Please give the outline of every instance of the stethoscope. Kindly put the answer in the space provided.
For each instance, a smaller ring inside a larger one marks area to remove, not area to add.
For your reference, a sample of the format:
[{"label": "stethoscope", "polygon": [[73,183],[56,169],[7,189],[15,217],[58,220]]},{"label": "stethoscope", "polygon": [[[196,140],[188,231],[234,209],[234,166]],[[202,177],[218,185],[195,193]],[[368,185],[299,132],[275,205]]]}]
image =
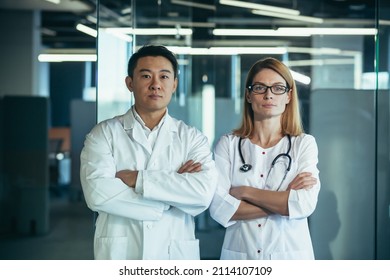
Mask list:
[{"label": "stethoscope", "polygon": [[[283,182],[286,177],[287,173],[290,171],[291,167],[292,160],[290,155],[289,155],[291,148],[291,137],[288,133],[287,135],[288,141],[288,148],[286,153],[282,153],[277,155],[273,160],[271,164],[271,166],[268,172],[268,176],[269,175],[274,166],[278,159],[282,157],[286,157],[288,161],[288,164],[283,178],[278,188],[279,189]],[[243,138],[241,137],[240,137],[238,145],[239,154],[242,162],[244,164],[238,169],[243,172],[247,172],[252,169],[252,165],[245,162],[242,152],[242,148],[241,143]]]}]

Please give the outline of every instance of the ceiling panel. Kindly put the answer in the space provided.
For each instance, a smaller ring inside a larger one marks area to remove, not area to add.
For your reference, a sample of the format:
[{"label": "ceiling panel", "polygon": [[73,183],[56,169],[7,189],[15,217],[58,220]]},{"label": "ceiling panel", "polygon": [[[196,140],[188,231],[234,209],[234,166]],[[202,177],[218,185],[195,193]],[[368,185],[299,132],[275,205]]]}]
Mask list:
[{"label": "ceiling panel", "polygon": [[[242,42],[242,38],[221,37],[213,36],[212,31],[213,27],[224,28],[258,28],[271,29],[283,26],[316,26],[316,24],[273,17],[256,15],[252,14],[250,9],[230,6],[220,4],[220,0],[204,0],[190,1],[168,0],[147,0],[143,1],[119,0],[100,0],[100,20],[101,26],[111,24],[115,26],[124,26],[128,27],[135,23],[137,27],[175,27],[180,26],[193,28],[194,32],[192,40],[192,44],[227,44],[227,41]],[[42,11],[42,43],[51,48],[95,48],[95,39],[75,29],[76,23],[83,23],[92,27],[96,27],[92,19],[96,17],[95,0],[61,0],[59,5],[51,3],[46,0],[0,0],[0,9],[33,9]],[[375,10],[375,0],[265,0],[263,1],[244,1],[242,2],[277,6],[283,8],[296,9],[300,11],[301,15],[313,17],[320,17],[326,20],[322,26],[350,26],[354,25],[357,27],[374,26]],[[306,44],[305,40],[289,39],[293,44]],[[125,9],[130,7],[131,3],[135,3],[136,8],[135,13]],[[381,6],[390,7],[390,1],[381,1]],[[249,40],[259,41],[259,38],[244,38]],[[274,40],[286,40],[286,38],[268,38]],[[136,21],[132,20],[132,16],[136,16]]]}]

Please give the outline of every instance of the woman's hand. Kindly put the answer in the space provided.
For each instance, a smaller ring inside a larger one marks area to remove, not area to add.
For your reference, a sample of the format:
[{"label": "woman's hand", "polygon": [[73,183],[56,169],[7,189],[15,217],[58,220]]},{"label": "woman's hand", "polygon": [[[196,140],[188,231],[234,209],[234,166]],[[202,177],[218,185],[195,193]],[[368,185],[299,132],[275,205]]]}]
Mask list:
[{"label": "woman's hand", "polygon": [[245,186],[242,186],[238,187],[231,187],[229,193],[234,197],[239,200],[243,200],[244,193],[246,189],[246,187]]},{"label": "woman's hand", "polygon": [[312,173],[308,172],[303,172],[299,174],[289,183],[288,190],[310,189],[311,188],[318,183],[316,178],[312,177]]}]

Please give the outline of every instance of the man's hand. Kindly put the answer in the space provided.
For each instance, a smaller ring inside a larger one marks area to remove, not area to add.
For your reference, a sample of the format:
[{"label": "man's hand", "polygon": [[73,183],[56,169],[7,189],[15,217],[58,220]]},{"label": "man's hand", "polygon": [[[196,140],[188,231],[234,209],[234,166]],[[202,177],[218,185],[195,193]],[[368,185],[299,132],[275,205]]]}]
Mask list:
[{"label": "man's hand", "polygon": [[302,189],[309,189],[313,187],[317,182],[317,179],[311,176],[313,175],[309,172],[302,172],[295,177],[289,185],[288,188],[289,189],[297,190]]},{"label": "man's hand", "polygon": [[126,170],[121,170],[116,173],[115,177],[121,179],[124,183],[130,187],[135,188],[135,186],[138,174],[138,171]]},{"label": "man's hand", "polygon": [[202,170],[201,165],[201,163],[194,162],[193,160],[189,160],[181,166],[177,172],[180,174],[185,173],[191,173],[200,172]]}]

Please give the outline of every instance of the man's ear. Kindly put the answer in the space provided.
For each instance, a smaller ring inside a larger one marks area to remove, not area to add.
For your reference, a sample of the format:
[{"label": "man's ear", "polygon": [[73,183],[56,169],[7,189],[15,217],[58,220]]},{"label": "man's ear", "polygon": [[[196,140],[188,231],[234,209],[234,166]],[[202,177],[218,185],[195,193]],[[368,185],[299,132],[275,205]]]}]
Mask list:
[{"label": "man's ear", "polygon": [[176,92],[178,83],[178,78],[175,78],[173,92],[173,94]]},{"label": "man's ear", "polygon": [[127,87],[129,91],[133,92],[133,84],[132,86],[133,82],[132,77],[128,76],[125,78],[125,82]]}]

